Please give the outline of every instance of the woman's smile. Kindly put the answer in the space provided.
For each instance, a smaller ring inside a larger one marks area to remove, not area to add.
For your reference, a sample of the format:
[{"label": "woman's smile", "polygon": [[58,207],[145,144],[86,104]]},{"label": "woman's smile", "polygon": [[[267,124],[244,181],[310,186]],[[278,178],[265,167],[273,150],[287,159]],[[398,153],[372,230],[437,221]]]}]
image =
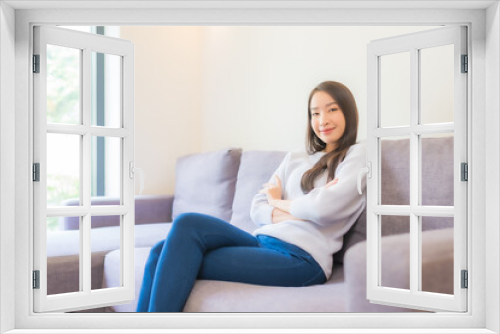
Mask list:
[{"label": "woman's smile", "polygon": [[335,127],[333,128],[332,128],[321,130],[320,131],[321,134],[326,135],[330,134],[334,129],[335,131]]}]

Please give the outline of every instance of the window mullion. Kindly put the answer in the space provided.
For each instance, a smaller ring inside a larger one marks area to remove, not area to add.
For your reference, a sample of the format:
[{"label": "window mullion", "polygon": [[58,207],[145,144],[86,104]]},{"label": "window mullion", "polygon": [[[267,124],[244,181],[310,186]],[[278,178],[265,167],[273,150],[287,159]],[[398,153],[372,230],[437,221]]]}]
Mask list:
[{"label": "window mullion", "polygon": [[82,180],[81,184],[83,197],[82,202],[84,206],[90,210],[85,213],[81,221],[80,232],[81,261],[80,282],[84,282],[82,291],[90,293],[91,289],[91,224],[90,206],[91,204],[91,135],[90,131],[91,119],[91,74],[90,70],[91,62],[91,53],[89,49],[83,49],[82,74],[82,79],[81,92],[83,106],[82,107],[82,123],[86,131],[82,138],[82,156],[81,160],[82,166]]},{"label": "window mullion", "polygon": [[[415,47],[410,50],[410,141],[410,208],[414,208],[419,204],[418,200],[419,190],[420,171],[419,164],[419,148],[418,135],[414,132],[419,123],[419,115],[418,111],[419,107],[419,62],[418,51]],[[419,218],[411,209],[410,218],[410,290],[413,294],[418,291],[420,272],[419,239],[420,239],[419,230]]]}]

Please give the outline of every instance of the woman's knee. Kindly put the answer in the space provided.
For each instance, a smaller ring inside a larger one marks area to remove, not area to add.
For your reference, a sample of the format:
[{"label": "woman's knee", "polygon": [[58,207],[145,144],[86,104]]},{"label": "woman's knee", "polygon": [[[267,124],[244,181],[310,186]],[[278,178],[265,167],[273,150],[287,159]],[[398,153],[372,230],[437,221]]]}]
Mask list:
[{"label": "woman's knee", "polygon": [[208,216],[203,214],[197,213],[193,213],[189,212],[191,213],[183,213],[176,217],[171,228],[176,230],[183,229],[189,229],[187,230],[195,229],[195,230],[201,225],[199,224],[203,224],[207,217]]},{"label": "woman's knee", "polygon": [[163,248],[165,241],[166,240],[161,240],[161,241],[155,244],[151,249],[151,253],[158,255],[160,254]]}]

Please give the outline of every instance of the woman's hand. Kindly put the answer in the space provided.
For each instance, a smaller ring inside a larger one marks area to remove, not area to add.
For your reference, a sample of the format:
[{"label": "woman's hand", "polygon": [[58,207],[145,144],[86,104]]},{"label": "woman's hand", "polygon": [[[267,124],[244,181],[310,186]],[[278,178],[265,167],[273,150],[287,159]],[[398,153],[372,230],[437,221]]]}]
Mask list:
[{"label": "woman's hand", "polygon": [[267,196],[268,204],[284,212],[288,213],[290,212],[291,200],[282,200],[282,186],[280,178],[276,175],[274,175],[277,184],[267,183],[263,185],[264,188],[258,193],[266,194]]},{"label": "woman's hand", "polygon": [[274,175],[276,182],[276,184],[269,183],[265,183],[263,186],[264,188],[258,193],[266,194],[267,196],[268,202],[271,203],[277,200],[281,200],[282,198],[282,187],[280,178],[276,175]]},{"label": "woman's hand", "polygon": [[293,216],[289,213],[276,208],[275,208],[272,213],[272,220],[273,224],[281,223],[282,222],[286,220],[295,220],[304,221],[304,220],[297,218]]}]

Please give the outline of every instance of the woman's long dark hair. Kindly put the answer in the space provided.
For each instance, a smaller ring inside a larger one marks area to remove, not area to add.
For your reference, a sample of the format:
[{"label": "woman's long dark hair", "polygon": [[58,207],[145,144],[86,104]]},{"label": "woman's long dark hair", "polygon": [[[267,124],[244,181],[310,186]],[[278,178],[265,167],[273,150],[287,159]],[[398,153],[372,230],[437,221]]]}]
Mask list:
[{"label": "woman's long dark hair", "polygon": [[311,91],[308,102],[308,120],[306,144],[307,153],[311,155],[317,152],[322,151],[326,148],[326,143],[316,136],[311,125],[311,117],[310,105],[313,95],[317,92],[321,91],[327,93],[337,102],[338,106],[342,111],[345,119],[345,128],[344,133],[338,142],[338,147],[331,152],[327,153],[309,170],[304,173],[301,182],[301,189],[306,194],[310,192],[314,187],[314,181],[325,169],[329,171],[327,180],[330,181],[335,178],[335,171],[340,162],[344,159],[347,152],[352,145],[356,143],[358,124],[358,113],[355,100],[350,90],[341,83],[332,81],[327,81],[320,84]]}]

